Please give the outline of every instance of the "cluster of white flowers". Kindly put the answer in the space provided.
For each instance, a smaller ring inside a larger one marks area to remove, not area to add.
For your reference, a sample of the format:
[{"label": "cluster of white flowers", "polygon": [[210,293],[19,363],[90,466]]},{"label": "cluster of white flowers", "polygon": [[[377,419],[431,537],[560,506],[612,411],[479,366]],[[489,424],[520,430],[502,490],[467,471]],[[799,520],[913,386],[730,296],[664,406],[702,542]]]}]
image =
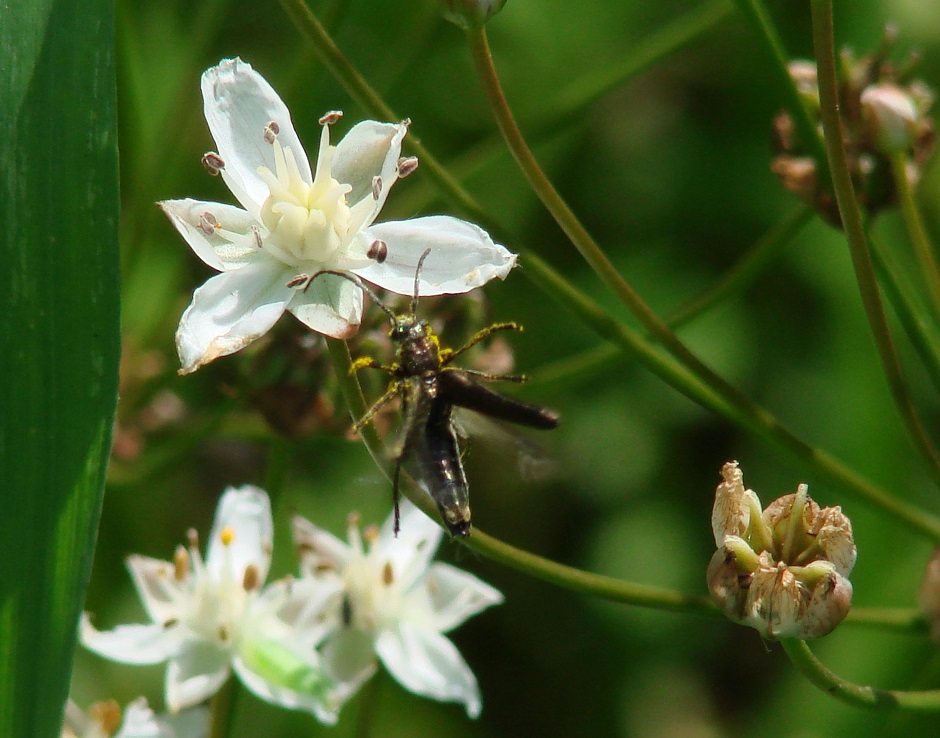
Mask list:
[{"label": "cluster of white flowers", "polygon": [[188,547],[180,547],[170,562],[132,555],[127,563],[150,623],[119,626],[106,632],[95,629],[86,613],[81,622],[81,640],[86,647],[107,658],[127,664],[167,663],[164,698],[172,714],[212,697],[233,671],[247,688],[262,699],[285,708],[308,710],[324,723],[335,723],[340,708],[376,670],[377,660],[409,691],[440,700],[462,702],[471,716],[480,714],[481,701],[476,679],[452,642],[443,635],[476,613],[503,600],[500,593],[466,572],[431,560],[443,533],[438,526],[407,502],[402,505],[402,533],[395,538],[391,516],[381,528],[360,533],[356,523],[351,521],[348,545],[299,516],[294,521],[295,540],[301,554],[301,575],[265,584],[273,549],[273,526],[268,495],[257,487],[228,488],[220,500],[204,560],[200,554],[196,533],[190,531]]}]

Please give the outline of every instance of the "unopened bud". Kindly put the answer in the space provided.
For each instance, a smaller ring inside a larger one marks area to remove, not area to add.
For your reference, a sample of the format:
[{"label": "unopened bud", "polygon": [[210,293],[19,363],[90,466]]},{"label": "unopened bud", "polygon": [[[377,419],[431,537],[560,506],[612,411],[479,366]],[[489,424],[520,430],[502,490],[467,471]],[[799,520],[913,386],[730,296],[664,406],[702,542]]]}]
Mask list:
[{"label": "unopened bud", "polygon": [[464,29],[483,26],[489,19],[501,10],[506,3],[506,0],[439,0],[444,17]]}]

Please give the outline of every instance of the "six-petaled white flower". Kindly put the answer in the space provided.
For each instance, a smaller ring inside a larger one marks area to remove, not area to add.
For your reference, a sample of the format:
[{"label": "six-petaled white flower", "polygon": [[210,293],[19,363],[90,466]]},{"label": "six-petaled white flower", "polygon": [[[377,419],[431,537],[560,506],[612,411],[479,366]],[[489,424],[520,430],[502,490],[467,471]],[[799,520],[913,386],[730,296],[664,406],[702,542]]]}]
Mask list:
[{"label": "six-petaled white flower", "polygon": [[246,63],[237,59],[224,60],[201,77],[205,116],[219,152],[206,153],[203,163],[210,172],[220,174],[243,208],[191,199],[164,201],[159,204],[198,256],[220,273],[197,290],[177,329],[177,347],[185,374],[219,357],[235,352],[268,331],[286,309],[315,331],[337,338],[347,338],[357,331],[362,311],[362,291],[350,281],[331,274],[309,279],[322,270],[349,271],[386,290],[411,295],[418,261],[424,250],[431,249],[420,275],[419,293],[424,296],[467,292],[495,277],[505,278],[517,258],[473,224],[447,216],[428,216],[396,222],[374,223],[394,182],[416,166],[415,160],[399,157],[408,125],[364,121],[355,125],[335,147],[330,144],[330,126],[341,114],[324,115],[318,157],[313,171],[291,121],[288,109],[270,85]]},{"label": "six-petaled white flower", "polygon": [[442,537],[442,529],[406,500],[401,507],[401,530],[396,538],[393,515],[388,518],[380,531],[372,527],[361,534],[354,515],[349,522],[348,545],[298,515],[293,520],[294,536],[301,560],[302,575],[297,586],[307,586],[328,596],[322,609],[299,614],[294,624],[307,630],[311,641],[321,642],[322,663],[334,680],[357,684],[376,670],[376,656],[399,683],[414,693],[439,700],[462,702],[471,718],[480,715],[481,700],[476,678],[455,646],[444,634],[479,612],[504,600],[500,592],[468,573],[447,564],[430,562]]},{"label": "six-petaled white flower", "polygon": [[205,560],[200,555],[195,533],[191,531],[188,551],[180,546],[172,563],[141,556],[130,556],[128,565],[139,595],[152,623],[120,626],[110,631],[97,631],[86,614],[81,621],[81,640],[88,649],[115,661],[132,664],[168,663],[165,681],[166,706],[173,712],[204,701],[222,687],[232,668],[244,685],[262,699],[285,707],[308,710],[325,722],[336,722],[336,710],[347,694],[335,688],[324,675],[315,652],[278,614],[297,608],[291,581],[275,582],[262,589],[271,560],[273,527],[268,497],[264,491],[250,486],[227,489],[219,502]]}]

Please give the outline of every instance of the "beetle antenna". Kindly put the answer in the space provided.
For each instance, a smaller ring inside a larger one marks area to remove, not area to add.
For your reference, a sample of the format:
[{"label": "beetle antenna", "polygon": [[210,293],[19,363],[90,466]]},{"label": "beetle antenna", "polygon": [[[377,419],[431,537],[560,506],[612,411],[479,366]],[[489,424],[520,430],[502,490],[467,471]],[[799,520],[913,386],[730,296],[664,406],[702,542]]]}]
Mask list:
[{"label": "beetle antenna", "polygon": [[419,295],[419,287],[420,277],[423,267],[425,261],[431,252],[431,248],[427,248],[422,254],[418,261],[415,275],[413,296],[411,304],[411,312],[413,316],[417,314],[417,310]]},{"label": "beetle antenna", "polygon": [[394,324],[396,318],[395,313],[382,302],[371,288],[365,284],[361,278],[357,275],[352,273],[335,270],[321,270],[312,275],[303,290],[306,291],[317,277],[326,274],[334,275],[345,279],[355,284],[367,294],[373,302],[389,316]]}]

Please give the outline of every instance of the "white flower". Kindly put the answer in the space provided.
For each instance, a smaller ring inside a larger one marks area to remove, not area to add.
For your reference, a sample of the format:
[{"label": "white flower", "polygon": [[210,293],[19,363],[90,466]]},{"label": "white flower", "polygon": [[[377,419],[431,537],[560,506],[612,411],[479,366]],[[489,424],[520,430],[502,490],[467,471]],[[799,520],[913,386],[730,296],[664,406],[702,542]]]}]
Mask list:
[{"label": "white flower", "polygon": [[481,700],[476,678],[452,642],[443,635],[482,610],[504,601],[500,592],[473,576],[448,564],[430,562],[442,537],[442,529],[406,500],[401,503],[401,530],[396,538],[391,515],[380,532],[372,527],[361,536],[355,516],[349,521],[349,546],[298,515],[293,520],[294,536],[301,558],[302,576],[297,585],[306,585],[329,594],[324,607],[297,616],[296,625],[310,627],[312,640],[320,641],[323,664],[334,679],[349,684],[358,684],[374,672],[376,655],[399,683],[414,693],[442,701],[462,702],[471,718],[480,715]]},{"label": "white flower", "polygon": [[275,582],[261,590],[271,561],[273,528],[268,497],[264,491],[250,486],[227,489],[219,503],[205,560],[199,554],[195,532],[191,532],[189,550],[179,547],[172,563],[140,556],[130,556],[127,563],[144,606],[153,623],[120,626],[110,631],[97,631],[85,613],[81,622],[81,640],[86,647],[110,660],[132,664],[168,663],[165,681],[165,702],[172,713],[206,700],[224,684],[232,668],[244,685],[262,699],[284,707],[309,710],[324,722],[334,722],[344,692],[335,690],[321,668],[315,652],[279,616],[280,611],[295,608],[295,596],[289,582]]},{"label": "white flower", "polygon": [[[94,704],[86,715],[70,699],[67,704],[61,738],[157,738],[206,738],[209,734],[209,712],[202,708],[194,708],[176,716],[162,716],[158,718],[149,707],[145,698],[141,697],[128,704],[122,718],[119,706],[113,700]],[[114,731],[120,720],[120,728]]]},{"label": "white flower", "polygon": [[329,127],[341,114],[324,115],[318,158],[312,172],[287,108],[270,85],[246,63],[236,58],[225,60],[202,75],[205,116],[218,149],[202,160],[211,173],[219,173],[243,208],[188,199],[160,202],[161,207],[195,252],[206,264],[222,272],[197,289],[176,333],[183,373],[189,373],[216,358],[239,350],[269,330],[286,309],[316,332],[344,339],[356,333],[362,312],[362,291],[350,281],[330,274],[305,280],[321,270],[350,271],[386,290],[411,295],[419,257],[429,248],[418,291],[423,296],[466,292],[496,277],[505,278],[517,258],[475,225],[444,215],[373,224],[394,182],[416,166],[415,159],[400,159],[401,145],[409,125],[363,121],[354,126],[335,147],[330,145]]}]

